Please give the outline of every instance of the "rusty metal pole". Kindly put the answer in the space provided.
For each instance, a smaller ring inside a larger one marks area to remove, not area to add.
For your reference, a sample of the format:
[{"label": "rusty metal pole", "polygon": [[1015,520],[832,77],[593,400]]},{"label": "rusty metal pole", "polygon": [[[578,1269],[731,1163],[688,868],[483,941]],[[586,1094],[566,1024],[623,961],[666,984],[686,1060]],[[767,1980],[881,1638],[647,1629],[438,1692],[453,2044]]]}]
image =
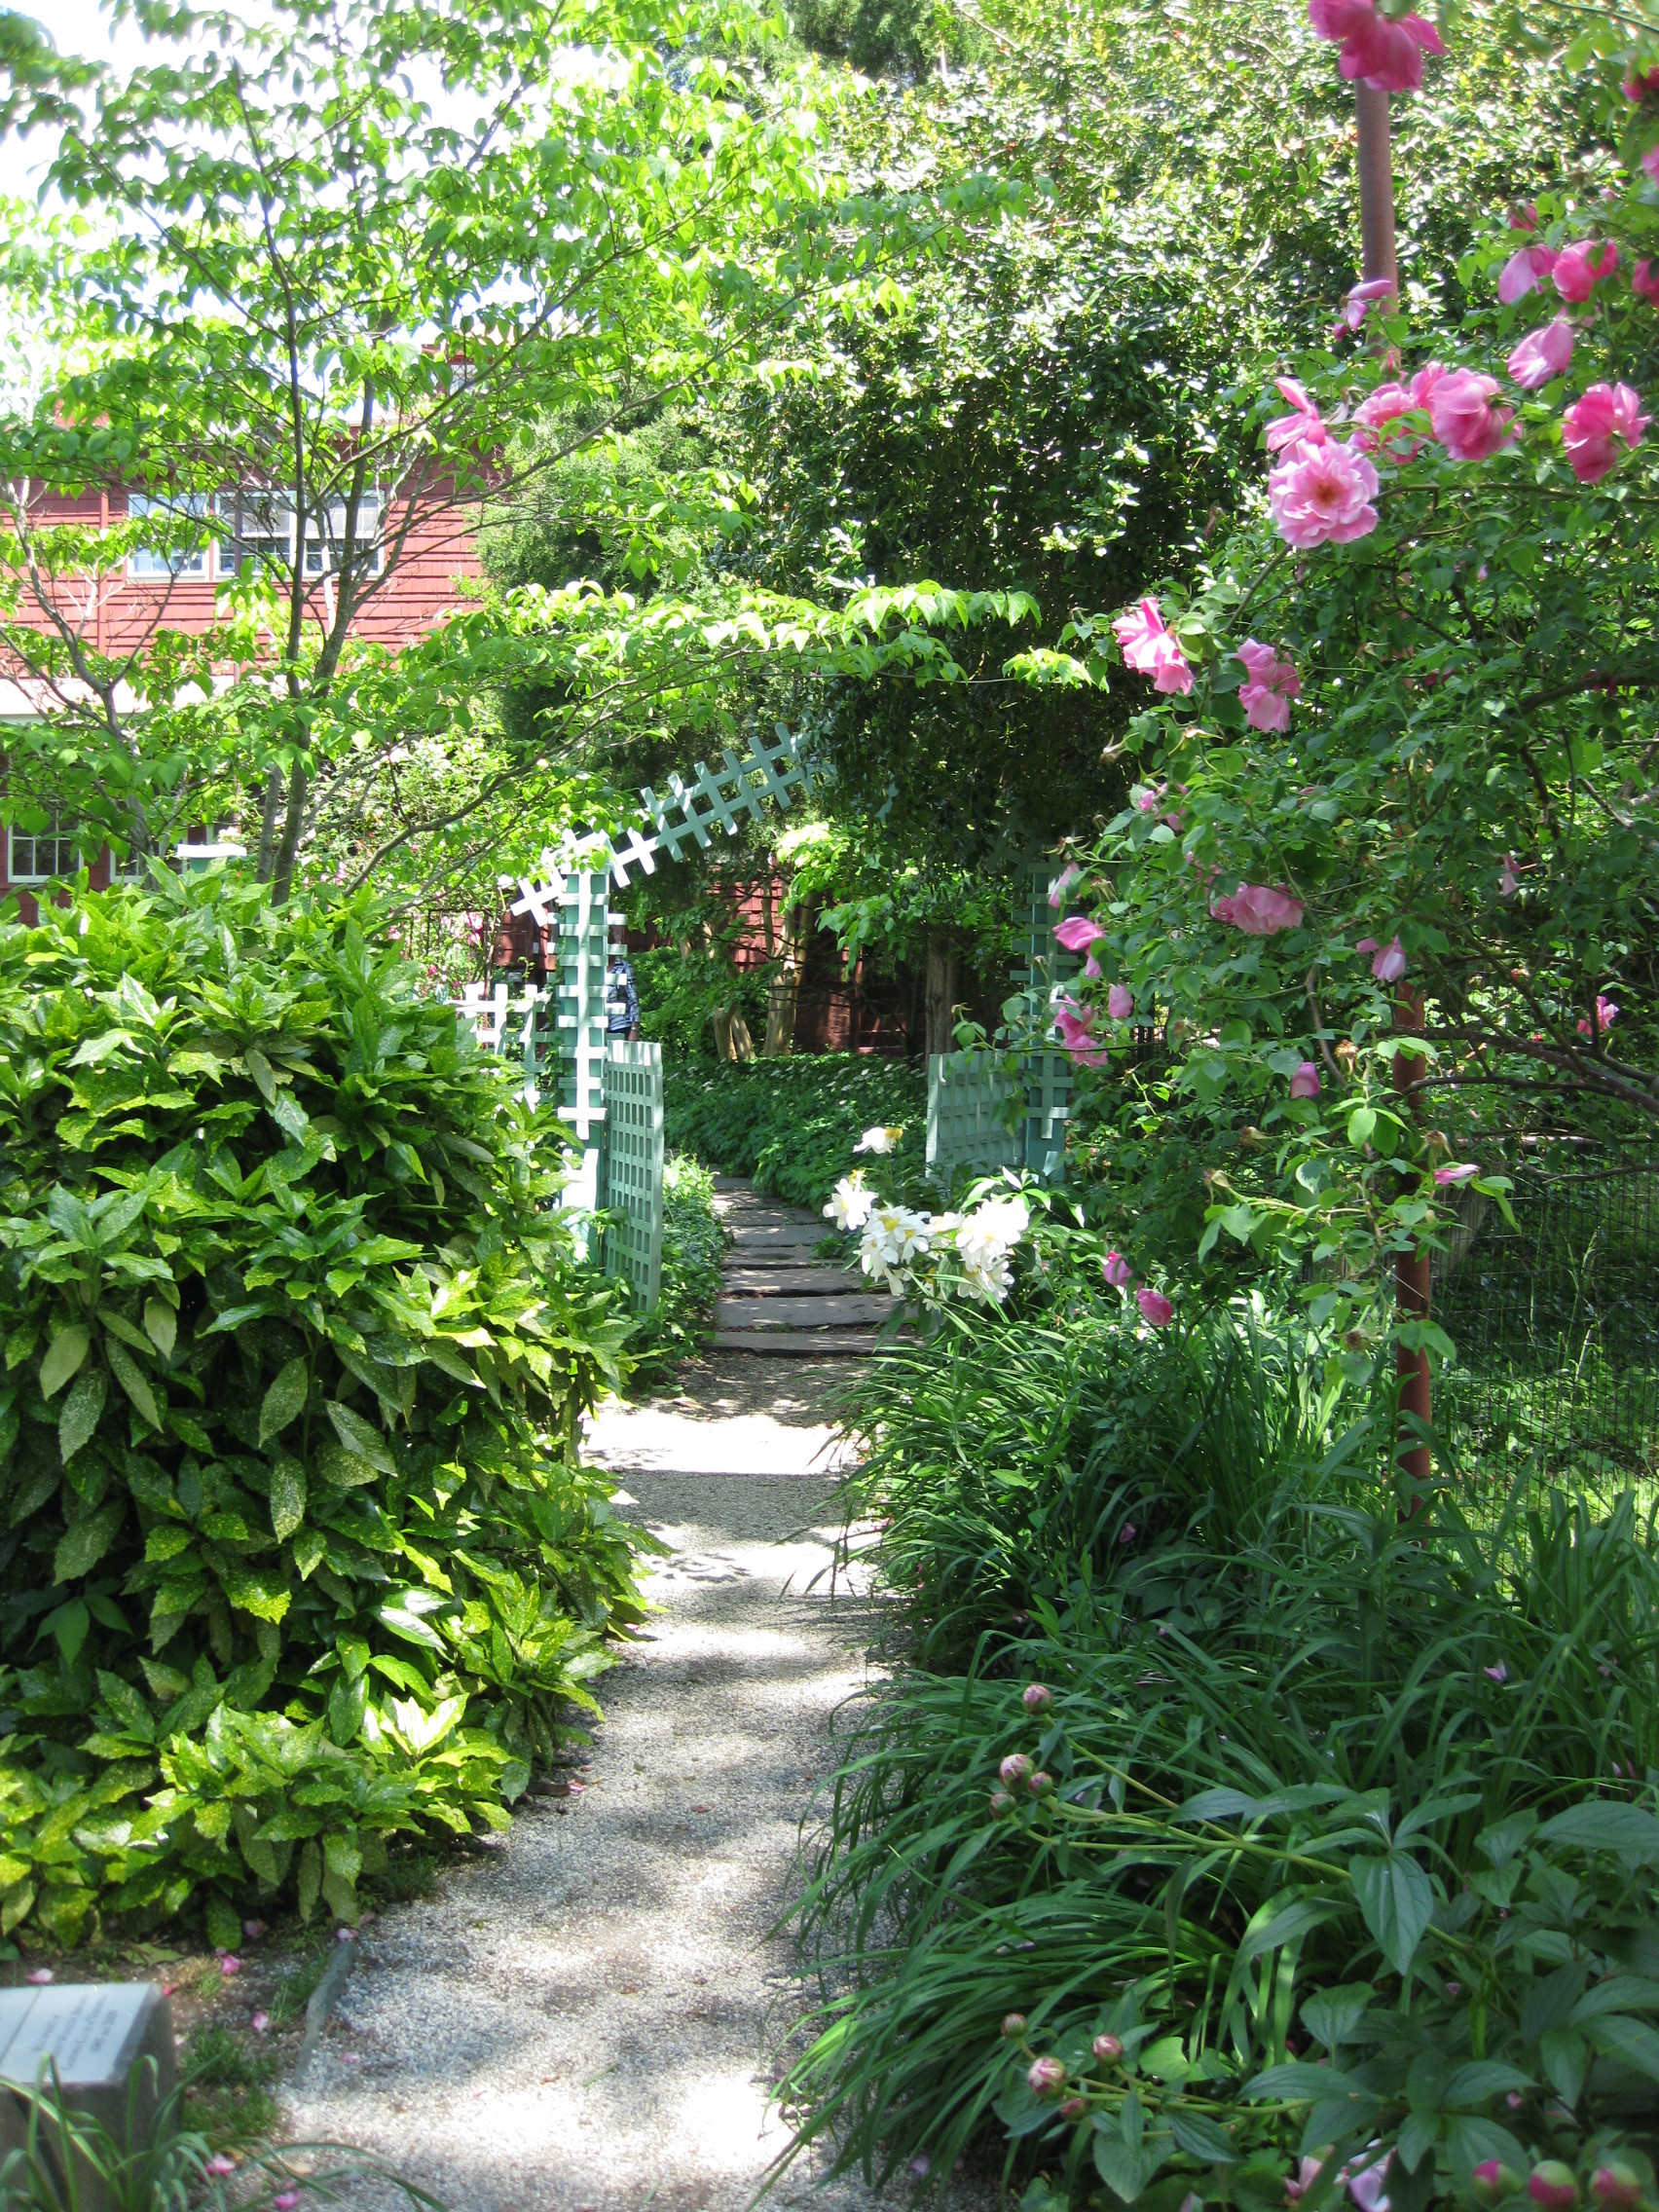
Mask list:
[{"label": "rusty metal pole", "polygon": [[[1355,88],[1363,276],[1366,280],[1386,279],[1398,288],[1388,94],[1360,82]],[[1396,1462],[1415,1483],[1427,1483],[1432,1468],[1429,1448],[1415,1439],[1406,1424],[1411,1416],[1427,1424],[1431,1406],[1430,1359],[1426,1349],[1409,1350],[1402,1346],[1396,1351],[1399,1425],[1396,1437]],[[1430,1304],[1430,1253],[1420,1238],[1395,1258],[1396,1321],[1427,1320]],[[1394,997],[1393,1025],[1396,1036],[1419,1034],[1424,1026],[1421,994],[1402,986]],[[1426,1065],[1422,1055],[1400,1053],[1393,1060],[1393,1083],[1396,1093],[1407,1093],[1420,1081]],[[1407,1108],[1415,1115],[1419,1109],[1414,1097]]]}]

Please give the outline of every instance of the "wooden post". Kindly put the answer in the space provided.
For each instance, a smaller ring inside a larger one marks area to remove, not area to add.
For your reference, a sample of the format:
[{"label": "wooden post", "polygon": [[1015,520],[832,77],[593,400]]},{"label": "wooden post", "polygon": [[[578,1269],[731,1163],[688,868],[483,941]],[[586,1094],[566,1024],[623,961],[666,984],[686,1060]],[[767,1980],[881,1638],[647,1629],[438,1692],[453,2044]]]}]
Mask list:
[{"label": "wooden post", "polygon": [[956,996],[957,959],[955,933],[950,924],[932,924],[926,932],[926,978],[924,1018],[926,1054],[949,1054],[954,1049],[954,1009]]},{"label": "wooden post", "polygon": [[[1355,89],[1363,277],[1367,280],[1386,279],[1398,288],[1388,94],[1360,82]],[[1416,1440],[1406,1422],[1412,1417],[1427,1424],[1431,1409],[1431,1371],[1428,1350],[1396,1348],[1396,1371],[1398,1380],[1396,1462],[1414,1482],[1426,1483],[1432,1470],[1429,1447]],[[1420,1237],[1395,1257],[1396,1322],[1427,1319],[1430,1309],[1430,1253]],[[1393,1025],[1396,1036],[1420,1034],[1424,1024],[1422,995],[1401,986],[1394,999]],[[1398,1094],[1412,1093],[1426,1069],[1422,1055],[1399,1052],[1393,1062],[1393,1086]],[[1415,1092],[1406,1107],[1415,1117],[1420,1110]]]}]

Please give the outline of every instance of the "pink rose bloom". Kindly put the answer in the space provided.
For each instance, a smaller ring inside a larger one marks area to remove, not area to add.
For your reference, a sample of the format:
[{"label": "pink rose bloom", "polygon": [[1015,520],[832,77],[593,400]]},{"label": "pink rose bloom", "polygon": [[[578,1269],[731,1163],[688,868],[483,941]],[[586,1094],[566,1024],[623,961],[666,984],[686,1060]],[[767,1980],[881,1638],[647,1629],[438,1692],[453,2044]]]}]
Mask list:
[{"label": "pink rose bloom", "polygon": [[1105,1063],[1107,1055],[1096,1047],[1092,1034],[1092,1009],[1081,1014],[1075,1006],[1063,1005],[1056,1011],[1055,1020],[1060,1032],[1062,1045],[1078,1065],[1097,1066]]},{"label": "pink rose bloom", "polygon": [[1435,28],[1413,14],[1392,20],[1380,15],[1372,0],[1309,0],[1309,18],[1317,34],[1341,43],[1340,71],[1346,79],[1358,79],[1383,92],[1403,92],[1420,88],[1422,72],[1421,51],[1444,52]]},{"label": "pink rose bloom", "polygon": [[1497,296],[1500,304],[1511,305],[1538,286],[1555,270],[1558,254],[1543,244],[1519,248],[1506,262],[1500,272],[1497,284]]},{"label": "pink rose bloom", "polygon": [[1363,280],[1350,288],[1340,316],[1331,333],[1333,340],[1339,339],[1345,332],[1360,330],[1372,305],[1394,294],[1395,286],[1390,278]]},{"label": "pink rose bloom", "polygon": [[1581,483],[1596,483],[1605,476],[1623,457],[1623,451],[1639,444],[1650,419],[1641,413],[1641,397],[1629,385],[1594,385],[1563,414],[1563,442],[1573,472]]},{"label": "pink rose bloom", "polygon": [[1070,866],[1049,885],[1048,903],[1057,909],[1063,903],[1066,895],[1073,884],[1080,880],[1084,871],[1079,866]]},{"label": "pink rose bloom", "polygon": [[1269,475],[1269,499],[1279,535],[1295,549],[1308,550],[1327,542],[1347,542],[1373,532],[1380,518],[1372,503],[1380,485],[1375,468],[1357,445],[1329,442],[1316,447],[1294,448]]},{"label": "pink rose bloom", "polygon": [[1367,453],[1382,447],[1391,458],[1409,461],[1426,441],[1408,430],[1391,428],[1398,419],[1418,411],[1422,403],[1398,382],[1392,382],[1380,386],[1355,408],[1353,418],[1357,426],[1351,443]]},{"label": "pink rose bloom", "polygon": [[1565,372],[1570,363],[1574,344],[1571,326],[1564,316],[1558,315],[1551,323],[1527,335],[1508,356],[1507,370],[1512,381],[1525,389],[1537,389]]},{"label": "pink rose bloom", "polygon": [[1189,693],[1193,687],[1193,674],[1178,642],[1166,630],[1156,598],[1142,598],[1134,613],[1114,618],[1113,625],[1126,667],[1153,677],[1155,689],[1161,693]]},{"label": "pink rose bloom", "polygon": [[1499,895],[1507,900],[1515,897],[1521,887],[1519,871],[1520,865],[1512,852],[1506,854],[1499,875]]},{"label": "pink rose bloom", "polygon": [[1437,1186],[1445,1187],[1462,1184],[1472,1179],[1481,1171],[1475,1162],[1442,1166],[1434,1171],[1434,1180]]},{"label": "pink rose bloom", "polygon": [[1393,982],[1407,972],[1408,961],[1397,934],[1386,948],[1379,948],[1374,940],[1363,940],[1357,949],[1362,952],[1369,949],[1376,954],[1372,961],[1372,975],[1381,982]]},{"label": "pink rose bloom", "polygon": [[1626,98],[1636,104],[1641,104],[1649,98],[1659,94],[1659,69],[1652,69],[1640,76],[1626,79],[1621,88]]},{"label": "pink rose bloom", "polygon": [[1383,2184],[1391,2154],[1386,2154],[1351,2177],[1347,2184],[1348,2193],[1362,2212],[1389,2212],[1389,2202]]},{"label": "pink rose bloom", "polygon": [[1132,1275],[1127,1264],[1122,1255],[1114,1249],[1108,1253],[1102,1264],[1102,1275],[1108,1287],[1126,1288],[1132,1280]]},{"label": "pink rose bloom", "polygon": [[1210,911],[1251,936],[1265,937],[1300,927],[1304,917],[1304,905],[1286,891],[1242,883],[1235,895],[1213,903]]},{"label": "pink rose bloom", "polygon": [[1109,1017],[1120,1022],[1128,1019],[1133,1012],[1133,994],[1127,986],[1120,982],[1110,985],[1107,998],[1107,1007]]},{"label": "pink rose bloom", "polygon": [[1135,1294],[1137,1305],[1144,1319],[1153,1327],[1166,1326],[1173,1318],[1173,1306],[1165,1296],[1150,1288],[1142,1287]]},{"label": "pink rose bloom", "polygon": [[1131,787],[1131,801],[1136,809],[1144,813],[1155,814],[1159,811],[1161,800],[1167,789],[1167,785],[1148,786],[1138,784]]},{"label": "pink rose bloom", "polygon": [[1300,678],[1291,662],[1279,660],[1272,647],[1247,638],[1236,649],[1236,657],[1246,666],[1247,680],[1238,692],[1248,725],[1261,730],[1283,731],[1289,724],[1290,701],[1300,693]]},{"label": "pink rose bloom", "polygon": [[1291,1079],[1289,1088],[1290,1097],[1297,1099],[1310,1099],[1318,1096],[1323,1088],[1317,1065],[1309,1060],[1304,1060]]},{"label": "pink rose bloom", "polygon": [[1595,241],[1585,240],[1567,246],[1557,257],[1552,274],[1556,287],[1563,300],[1570,304],[1583,304],[1589,301],[1596,284],[1611,275],[1618,263],[1618,248],[1608,240],[1598,249]]},{"label": "pink rose bloom", "polygon": [[1430,403],[1430,418],[1435,436],[1443,443],[1452,459],[1459,462],[1482,461],[1490,458],[1515,435],[1512,411],[1494,409],[1491,403],[1499,388],[1494,379],[1471,371],[1461,370],[1441,376],[1435,387]]},{"label": "pink rose bloom", "polygon": [[[1642,258],[1635,264],[1632,274],[1632,287],[1637,294],[1653,304],[1659,305],[1659,269],[1650,259]],[[1653,152],[1659,158],[1659,146]],[[1654,174],[1659,177],[1659,168],[1655,168]]]},{"label": "pink rose bloom", "polygon": [[[1596,1002],[1596,1029],[1599,1034],[1610,1030],[1620,1012],[1618,1005],[1599,993]],[[1591,1024],[1587,1018],[1580,1018],[1576,1027],[1580,1034],[1588,1036],[1592,1034]]]},{"label": "pink rose bloom", "polygon": [[1275,379],[1276,389],[1290,402],[1293,412],[1270,422],[1265,430],[1265,441],[1270,452],[1288,453],[1290,449],[1304,445],[1321,445],[1328,442],[1329,434],[1310,396],[1296,379]]},{"label": "pink rose bloom", "polygon": [[1054,931],[1055,941],[1066,950],[1075,953],[1086,952],[1090,944],[1104,938],[1107,934],[1097,923],[1084,916],[1078,915],[1069,917],[1057,925]]}]

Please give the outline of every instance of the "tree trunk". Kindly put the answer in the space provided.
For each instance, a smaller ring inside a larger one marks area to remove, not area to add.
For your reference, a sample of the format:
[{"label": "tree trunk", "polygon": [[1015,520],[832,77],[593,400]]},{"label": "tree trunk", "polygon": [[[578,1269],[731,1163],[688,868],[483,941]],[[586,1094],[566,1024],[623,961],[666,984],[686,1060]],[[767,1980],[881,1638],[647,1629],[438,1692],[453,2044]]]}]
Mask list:
[{"label": "tree trunk", "polygon": [[928,1055],[948,1053],[954,1050],[954,1018],[957,984],[957,950],[955,930],[948,925],[932,925],[928,930],[926,940],[926,975],[924,1018],[925,1051]]},{"label": "tree trunk", "polygon": [[[1431,1413],[1431,1359],[1426,1347],[1411,1350],[1401,1344],[1396,1350],[1399,1429],[1396,1441],[1396,1462],[1414,1484],[1426,1484],[1431,1472],[1431,1452],[1407,1425],[1409,1416],[1427,1425]],[[1395,1256],[1395,1324],[1428,1320],[1430,1309],[1430,1251],[1426,1240],[1419,1238]],[[1396,1035],[1420,1033],[1424,1025],[1422,995],[1402,986],[1396,994],[1392,1022]],[[1405,1094],[1423,1079],[1426,1063],[1420,1055],[1398,1052],[1393,1059],[1392,1074],[1395,1091]],[[1415,1116],[1419,1111],[1417,1096],[1412,1096],[1405,1109]],[[1414,1497],[1409,1510],[1415,1511],[1419,1501]]]},{"label": "tree trunk", "polygon": [[779,953],[769,985],[767,1023],[761,1056],[769,1058],[789,1056],[793,1048],[799,990],[814,922],[815,902],[807,898],[787,909]]},{"label": "tree trunk", "polygon": [[304,821],[309,780],[305,767],[296,761],[290,775],[284,822],[276,857],[273,884],[273,898],[276,904],[284,904],[289,895]]},{"label": "tree trunk", "polygon": [[742,1062],[752,1061],[755,1057],[755,1050],[752,1037],[745,1018],[741,1013],[733,1012],[730,1018],[730,1031],[733,1059]]},{"label": "tree trunk", "polygon": [[712,1018],[717,1057],[724,1062],[735,1058],[732,1030],[733,1016],[730,1007],[717,1009],[713,1014]]}]

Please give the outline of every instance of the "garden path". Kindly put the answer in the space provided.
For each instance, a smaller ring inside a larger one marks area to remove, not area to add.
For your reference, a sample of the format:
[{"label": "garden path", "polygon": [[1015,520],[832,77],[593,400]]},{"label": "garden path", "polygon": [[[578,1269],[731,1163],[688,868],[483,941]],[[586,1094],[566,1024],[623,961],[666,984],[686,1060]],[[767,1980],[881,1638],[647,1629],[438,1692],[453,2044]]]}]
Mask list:
[{"label": "garden path", "polygon": [[[849,1362],[720,1350],[682,1371],[677,1392],[646,1407],[606,1409],[593,1424],[589,1450],[623,1485],[623,1510],[645,1521],[672,1548],[650,1576],[651,1631],[599,1685],[607,1718],[571,1799],[533,1799],[500,1849],[446,1876],[441,1899],[389,1910],[361,1936],[359,1963],[288,2116],[297,2134],[373,2148],[461,2212],[741,2212],[788,2138],[766,2094],[798,2005],[787,1940],[772,1931],[791,1891],[799,1823],[831,1760],[829,1721],[863,1679],[867,1620],[857,1591],[832,1575],[831,1404]],[[780,2203],[821,2202],[828,2212],[869,2212],[877,2200],[855,2183],[818,2193],[805,2160],[780,2184]],[[753,1228],[765,1214],[739,1190],[721,1193],[721,1205]],[[366,2212],[395,2199],[366,2185],[350,2199]]]}]

